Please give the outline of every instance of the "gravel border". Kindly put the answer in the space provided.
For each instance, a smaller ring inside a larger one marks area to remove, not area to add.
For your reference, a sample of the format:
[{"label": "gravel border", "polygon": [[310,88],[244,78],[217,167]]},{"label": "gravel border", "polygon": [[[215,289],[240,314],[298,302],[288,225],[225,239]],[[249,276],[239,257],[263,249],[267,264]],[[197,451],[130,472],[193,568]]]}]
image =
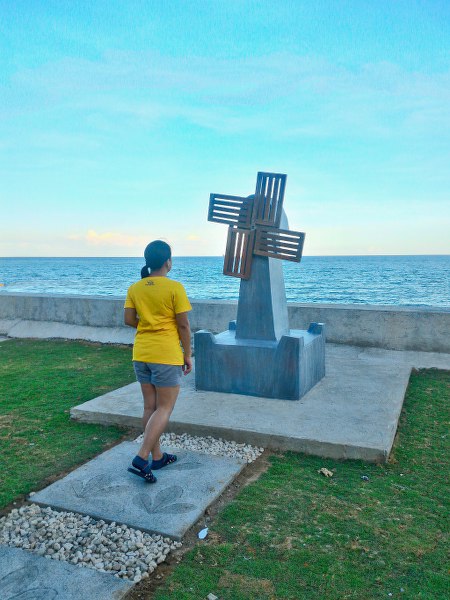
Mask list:
[{"label": "gravel border", "polygon": [[46,558],[65,561],[77,565],[98,570],[104,573],[111,573],[117,577],[130,580],[136,583],[148,577],[156,569],[157,565],[165,561],[170,552],[182,546],[181,542],[177,542],[169,538],[143,532],[124,525],[109,523],[71,512],[58,511],[33,504],[12,510],[7,516],[0,519],[0,544],[16,547],[31,551]]},{"label": "gravel border", "polygon": [[[264,448],[252,446],[248,444],[240,443],[233,441],[224,440],[221,438],[191,436],[187,434],[164,433],[160,439],[161,446],[169,446],[172,448],[180,448],[207,454],[237,458],[244,460],[249,464],[253,462],[264,452]],[[134,440],[140,443],[143,439],[143,433]]]}]

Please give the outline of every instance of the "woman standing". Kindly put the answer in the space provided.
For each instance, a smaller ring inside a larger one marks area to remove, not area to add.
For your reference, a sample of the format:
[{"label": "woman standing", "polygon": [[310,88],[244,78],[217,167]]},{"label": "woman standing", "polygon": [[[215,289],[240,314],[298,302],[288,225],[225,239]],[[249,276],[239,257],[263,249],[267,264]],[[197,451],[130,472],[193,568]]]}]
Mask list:
[{"label": "woman standing", "polygon": [[179,393],[182,374],[188,375],[192,369],[191,346],[191,337],[188,313],[192,308],[182,284],[166,277],[172,267],[171,248],[167,243],[157,240],[150,243],[143,254],[147,265],[141,269],[141,280],[129,287],[124,307],[124,323],[137,329],[133,349],[133,364],[137,379],[140,383],[144,402],[143,424],[144,428],[144,437],[142,445],[128,470],[151,483],[156,482],[156,478],[152,472],[176,461],[178,457],[161,451],[159,440],[167,425]]}]

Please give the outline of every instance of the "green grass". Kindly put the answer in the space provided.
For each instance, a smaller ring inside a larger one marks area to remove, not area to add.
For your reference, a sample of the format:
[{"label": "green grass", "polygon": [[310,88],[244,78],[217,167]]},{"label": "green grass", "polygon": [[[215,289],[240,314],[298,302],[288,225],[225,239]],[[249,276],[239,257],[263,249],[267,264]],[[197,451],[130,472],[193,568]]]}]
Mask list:
[{"label": "green grass", "polygon": [[78,423],[70,420],[69,412],[71,407],[114,389],[132,382],[134,377],[131,360],[131,349],[127,347],[60,341],[9,340],[0,344],[0,508],[4,507],[22,495],[42,487],[49,477],[62,473],[100,453],[105,447],[121,438],[124,432],[118,428]]},{"label": "green grass", "polygon": [[[445,540],[448,535],[449,464],[448,411],[450,372],[429,371],[413,372],[406,397],[393,457],[389,464],[379,466],[355,461],[342,462],[289,453],[270,457],[271,467],[258,481],[243,489],[218,517],[207,540],[188,552],[164,585],[154,596],[155,600],[181,600],[205,598],[211,591],[222,600],[281,599],[366,599],[387,598],[442,599],[448,597],[449,585]],[[328,479],[316,473],[323,465],[335,472],[333,478]],[[368,482],[361,480],[362,474],[370,477]]]}]

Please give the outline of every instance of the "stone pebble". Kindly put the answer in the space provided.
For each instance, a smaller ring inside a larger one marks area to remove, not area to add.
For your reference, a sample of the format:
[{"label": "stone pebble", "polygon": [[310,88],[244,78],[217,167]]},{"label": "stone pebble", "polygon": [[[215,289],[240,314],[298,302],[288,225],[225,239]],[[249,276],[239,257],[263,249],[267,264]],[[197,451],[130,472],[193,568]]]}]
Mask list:
[{"label": "stone pebble", "polygon": [[[185,433],[180,435],[172,433],[166,433],[161,436],[160,440],[161,446],[169,446],[173,448],[185,449],[213,455],[227,456],[244,460],[249,464],[255,461],[263,452],[264,448],[257,447],[242,443],[238,443],[234,441],[223,440],[222,438],[191,436]],[[142,433],[135,441],[141,443],[143,438]]]},{"label": "stone pebble", "polygon": [[48,507],[44,508],[37,505],[28,505],[15,509],[0,519],[0,544],[17,547],[34,552],[49,559],[59,560],[113,574],[117,577],[130,580],[136,583],[146,578],[166,559],[170,552],[182,546],[181,542],[160,536],[149,534],[122,524],[111,523],[70,512],[55,511]]}]

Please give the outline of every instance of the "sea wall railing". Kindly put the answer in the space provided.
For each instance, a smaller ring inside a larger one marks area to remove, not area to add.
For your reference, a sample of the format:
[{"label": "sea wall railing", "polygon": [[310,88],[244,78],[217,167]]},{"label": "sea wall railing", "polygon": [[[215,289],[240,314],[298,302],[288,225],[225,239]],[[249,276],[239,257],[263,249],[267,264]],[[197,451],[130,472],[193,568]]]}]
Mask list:
[{"label": "sea wall railing", "polygon": [[[450,353],[450,309],[367,305],[351,305],[308,303],[289,303],[288,308],[291,329],[306,329],[311,321],[326,323],[326,338],[328,342],[400,350]],[[0,335],[19,337],[83,339],[111,343],[132,343],[134,332],[123,325],[123,298],[111,297],[13,293],[1,292],[0,297]],[[193,330],[204,329],[219,332],[227,328],[229,321],[236,318],[237,303],[232,301],[204,300],[193,300],[190,321]]]}]

